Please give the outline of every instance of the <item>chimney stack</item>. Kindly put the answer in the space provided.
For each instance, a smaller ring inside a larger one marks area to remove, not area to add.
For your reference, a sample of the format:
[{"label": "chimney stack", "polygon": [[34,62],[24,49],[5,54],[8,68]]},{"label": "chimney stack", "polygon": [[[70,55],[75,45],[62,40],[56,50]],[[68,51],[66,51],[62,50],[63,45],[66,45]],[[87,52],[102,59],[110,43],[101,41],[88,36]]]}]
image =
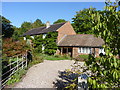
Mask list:
[{"label": "chimney stack", "polygon": [[46,28],[49,28],[50,26],[50,22],[48,20],[46,23]]}]

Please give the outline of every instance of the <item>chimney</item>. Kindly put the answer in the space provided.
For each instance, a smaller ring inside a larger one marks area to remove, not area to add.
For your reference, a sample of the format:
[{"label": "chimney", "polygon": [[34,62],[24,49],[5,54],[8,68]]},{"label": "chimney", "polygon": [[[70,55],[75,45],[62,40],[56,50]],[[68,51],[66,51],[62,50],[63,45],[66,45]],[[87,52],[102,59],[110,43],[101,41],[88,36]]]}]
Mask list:
[{"label": "chimney", "polygon": [[46,23],[46,28],[49,28],[50,26],[50,22],[48,20]]}]

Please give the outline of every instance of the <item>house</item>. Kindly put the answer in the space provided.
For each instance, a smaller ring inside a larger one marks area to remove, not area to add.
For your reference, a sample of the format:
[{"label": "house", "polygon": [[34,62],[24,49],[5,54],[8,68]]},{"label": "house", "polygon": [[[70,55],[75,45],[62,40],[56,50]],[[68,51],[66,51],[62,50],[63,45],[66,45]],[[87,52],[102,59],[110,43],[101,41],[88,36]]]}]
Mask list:
[{"label": "house", "polygon": [[58,32],[57,40],[57,44],[59,48],[56,52],[56,54],[64,55],[65,54],[69,55],[73,57],[75,57],[82,54],[94,54],[95,56],[99,56],[100,53],[105,53],[102,47],[102,46],[104,43],[104,41],[100,38],[94,37],[94,35],[86,34],[76,34],[76,33],[73,28],[69,21],[68,22],[56,24],[50,25],[49,21],[48,23],[47,21],[46,26],[38,28],[32,29],[23,34],[24,38],[24,40],[26,40],[25,36],[28,35],[30,35],[33,39],[35,35],[43,34],[43,39],[45,38],[47,33],[50,32]]}]

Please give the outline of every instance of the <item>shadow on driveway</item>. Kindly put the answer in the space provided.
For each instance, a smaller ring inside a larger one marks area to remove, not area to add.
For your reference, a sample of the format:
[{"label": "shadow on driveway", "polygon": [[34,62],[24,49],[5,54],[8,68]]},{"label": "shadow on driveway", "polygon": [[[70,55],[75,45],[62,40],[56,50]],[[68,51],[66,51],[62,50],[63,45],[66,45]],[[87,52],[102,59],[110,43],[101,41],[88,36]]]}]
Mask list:
[{"label": "shadow on driveway", "polygon": [[[57,79],[56,82],[53,82],[55,88],[56,86],[58,90],[63,90],[63,89],[67,90],[67,88],[65,88],[67,85],[68,87],[68,85],[73,83],[73,81],[74,80],[78,78],[78,74],[72,73],[71,72],[69,73],[65,71],[58,71],[59,75],[59,78],[61,79]],[[77,79],[74,83],[78,84],[76,83],[78,83],[78,81]],[[77,85],[76,87],[77,90]],[[69,90],[69,89],[68,88],[68,90]]]}]

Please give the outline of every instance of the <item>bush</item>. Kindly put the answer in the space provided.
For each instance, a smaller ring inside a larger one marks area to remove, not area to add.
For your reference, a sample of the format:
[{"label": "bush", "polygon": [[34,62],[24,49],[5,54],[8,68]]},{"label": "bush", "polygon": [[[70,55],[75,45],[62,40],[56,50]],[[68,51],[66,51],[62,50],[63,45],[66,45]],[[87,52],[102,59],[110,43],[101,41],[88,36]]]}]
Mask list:
[{"label": "bush", "polygon": [[32,65],[37,64],[43,62],[43,56],[42,58],[41,54],[35,53],[33,53],[32,62],[31,63]]},{"label": "bush", "polygon": [[12,78],[8,80],[7,85],[13,85],[15,83],[20,81],[24,74],[25,75],[27,71],[28,70],[22,69],[18,71],[13,75],[10,77]]},{"label": "bush", "polygon": [[75,60],[80,61],[84,61],[88,59],[89,57],[89,55],[80,55],[76,57]]},{"label": "bush", "polygon": [[89,55],[80,55],[80,57],[84,59],[88,59],[89,57]]}]

